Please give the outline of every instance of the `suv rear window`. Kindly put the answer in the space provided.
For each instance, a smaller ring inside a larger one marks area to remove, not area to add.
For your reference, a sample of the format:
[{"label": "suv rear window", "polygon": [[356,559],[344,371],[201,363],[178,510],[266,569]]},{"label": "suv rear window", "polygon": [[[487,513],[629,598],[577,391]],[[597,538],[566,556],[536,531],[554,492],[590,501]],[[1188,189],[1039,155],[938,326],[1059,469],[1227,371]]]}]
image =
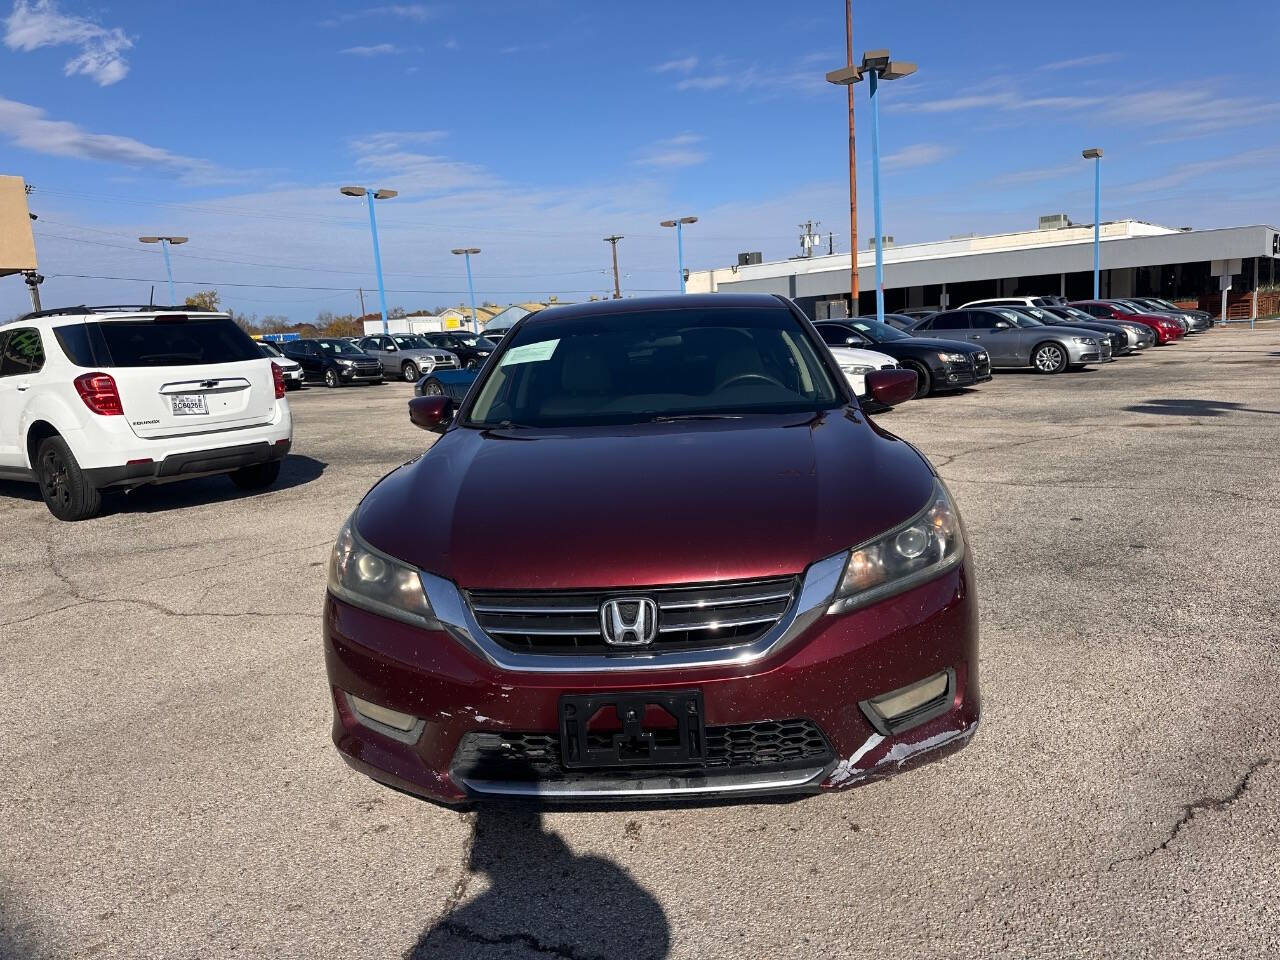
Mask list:
[{"label": "suv rear window", "polygon": [[87,367],[133,367],[206,365],[261,359],[262,355],[256,343],[229,318],[164,316],[114,321],[93,321],[56,327],[54,333],[61,347],[75,365]]}]

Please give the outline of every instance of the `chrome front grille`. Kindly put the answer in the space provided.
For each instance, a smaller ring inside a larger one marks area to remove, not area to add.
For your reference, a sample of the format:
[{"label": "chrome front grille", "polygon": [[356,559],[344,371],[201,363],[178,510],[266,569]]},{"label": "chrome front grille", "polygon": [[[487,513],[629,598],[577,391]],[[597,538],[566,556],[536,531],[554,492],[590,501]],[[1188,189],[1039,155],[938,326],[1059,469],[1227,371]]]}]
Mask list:
[{"label": "chrome front grille", "polygon": [[[797,577],[686,586],[607,590],[559,591],[476,591],[466,595],[477,621],[488,636],[508,650],[541,654],[628,653],[727,646],[748,643],[761,637],[777,623],[792,603],[799,583]],[[600,608],[608,599],[651,598],[659,609],[655,640],[644,646],[614,646],[606,643],[602,630]]]}]

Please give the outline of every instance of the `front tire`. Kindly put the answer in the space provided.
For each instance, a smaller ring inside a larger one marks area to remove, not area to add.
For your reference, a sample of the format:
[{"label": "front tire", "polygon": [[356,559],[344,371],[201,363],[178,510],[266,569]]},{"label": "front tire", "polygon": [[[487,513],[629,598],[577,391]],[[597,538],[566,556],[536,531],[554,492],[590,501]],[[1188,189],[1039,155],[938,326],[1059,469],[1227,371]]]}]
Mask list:
[{"label": "front tire", "polygon": [[335,370],[331,368],[324,372],[324,382],[325,386],[332,389],[340,386],[340,382],[337,374]]},{"label": "front tire", "polygon": [[930,373],[922,364],[914,363],[908,363],[903,366],[916,373],[917,379],[917,391],[914,398],[919,399],[925,397],[932,391],[932,379]]},{"label": "front tire", "polygon": [[412,362],[408,361],[403,366],[401,371],[403,380],[412,383],[416,382],[420,375],[418,367]]},{"label": "front tire", "polygon": [[36,473],[42,497],[51,514],[59,520],[76,521],[91,518],[99,513],[101,506],[101,492],[88,481],[65,440],[58,435],[42,440],[37,449]]},{"label": "front tire", "polygon": [[1032,365],[1039,374],[1058,374],[1067,369],[1069,361],[1066,351],[1060,344],[1053,342],[1046,342],[1034,347],[1031,356]]},{"label": "front tire", "polygon": [[422,388],[421,395],[426,396],[440,396],[444,394],[443,386],[437,378],[431,378],[426,381]]},{"label": "front tire", "polygon": [[281,460],[276,460],[243,467],[229,474],[231,480],[238,488],[248,491],[253,491],[265,489],[275,483],[281,470]]}]

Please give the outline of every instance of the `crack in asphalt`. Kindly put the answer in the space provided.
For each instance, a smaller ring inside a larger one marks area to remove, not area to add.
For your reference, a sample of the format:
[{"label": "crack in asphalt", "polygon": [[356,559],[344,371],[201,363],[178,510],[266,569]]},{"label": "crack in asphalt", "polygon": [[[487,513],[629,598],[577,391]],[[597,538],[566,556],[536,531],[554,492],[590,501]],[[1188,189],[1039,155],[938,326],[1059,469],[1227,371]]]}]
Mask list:
[{"label": "crack in asphalt", "polygon": [[[295,617],[318,619],[323,615],[317,612],[285,611],[244,611],[232,612],[210,611],[182,611],[146,599],[84,594],[60,568],[51,545],[46,545],[47,566],[49,570],[63,585],[76,602],[67,604],[17,619],[0,623],[3,626],[11,626],[48,616],[61,611],[94,604],[129,604],[138,605],[164,615],[182,618],[231,618],[258,617],[262,618]],[[276,553],[296,551],[305,547]]]},{"label": "crack in asphalt", "polygon": [[[1138,485],[1104,484],[1047,480],[1034,482],[968,478],[955,476],[942,477],[949,482],[1019,488],[1034,488],[1109,490],[1129,492],[1146,492],[1150,488]],[[1181,493],[1203,497],[1215,497],[1240,500],[1251,503],[1276,504],[1275,498],[1267,497],[1254,497],[1238,492],[1209,488],[1184,489]]]},{"label": "crack in asphalt", "polygon": [[1096,428],[1069,434],[1030,438],[1011,443],[998,443],[977,447],[950,455],[942,455],[937,459],[929,457],[936,470],[948,466],[958,459],[979,453],[990,453],[1038,443],[1072,439],[1096,433]]},{"label": "crack in asphalt", "polygon": [[603,954],[581,952],[570,945],[544,943],[531,934],[522,932],[503,934],[482,934],[454,921],[444,920],[437,926],[455,938],[470,943],[486,945],[520,945],[531,951],[542,955],[563,958],[563,960],[610,960]]},{"label": "crack in asphalt", "polygon": [[1114,870],[1119,864],[1141,862],[1151,858],[1168,848],[1187,826],[1203,812],[1221,812],[1241,799],[1249,789],[1253,777],[1259,770],[1278,762],[1273,758],[1265,758],[1252,763],[1230,794],[1221,798],[1205,797],[1183,806],[1183,814],[1174,824],[1169,834],[1163,842],[1149,851],[1134,856],[1117,859],[1108,866],[1109,871]]}]

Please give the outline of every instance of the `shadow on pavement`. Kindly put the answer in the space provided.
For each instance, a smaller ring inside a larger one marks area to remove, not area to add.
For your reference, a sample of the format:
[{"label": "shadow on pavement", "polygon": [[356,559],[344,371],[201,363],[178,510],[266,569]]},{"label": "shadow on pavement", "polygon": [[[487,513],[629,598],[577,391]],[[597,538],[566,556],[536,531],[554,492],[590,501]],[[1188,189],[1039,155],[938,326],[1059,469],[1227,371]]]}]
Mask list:
[{"label": "shadow on pavement", "polygon": [[1196,399],[1152,399],[1123,409],[1128,412],[1173,416],[1220,417],[1233,412],[1243,412],[1279,415],[1280,411],[1251,408],[1239,403]]},{"label": "shadow on pavement", "polygon": [[120,513],[143,512],[158,512],[198,505],[245,499],[304,485],[318,479],[329,464],[308,456],[289,454],[283,462],[278,480],[264,491],[241,491],[227,476],[219,475],[165,484],[144,486],[125,494],[116,493],[104,500],[104,512]]},{"label": "shadow on pavement", "polygon": [[598,856],[576,856],[559,835],[544,828],[541,811],[527,808],[487,805],[477,808],[466,870],[452,900],[461,901],[474,874],[482,874],[488,879],[488,889],[463,905],[452,904],[434,926],[424,932],[405,956],[410,960],[434,958],[500,958],[550,956],[573,958],[625,958],[629,960],[659,960],[669,955],[670,930],[661,905],[618,864]]},{"label": "shadow on pavement", "polygon": [[6,883],[0,881],[0,960],[28,960],[40,954],[31,935],[32,923],[22,921],[17,918],[13,909],[11,892]]}]

